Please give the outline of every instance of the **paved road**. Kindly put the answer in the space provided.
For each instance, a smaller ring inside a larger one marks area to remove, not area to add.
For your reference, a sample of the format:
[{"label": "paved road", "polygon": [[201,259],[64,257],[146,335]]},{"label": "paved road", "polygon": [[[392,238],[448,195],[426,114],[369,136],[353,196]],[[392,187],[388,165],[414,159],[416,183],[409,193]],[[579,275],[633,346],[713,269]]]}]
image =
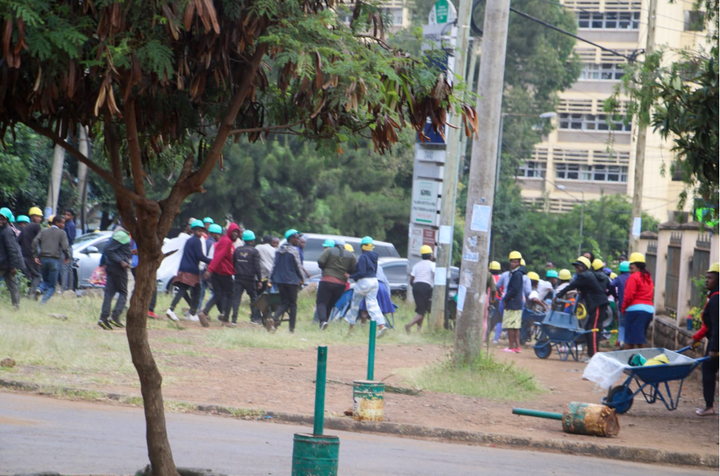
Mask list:
[{"label": "paved road", "polygon": [[[147,464],[142,409],[92,403],[65,401],[31,395],[0,392],[0,474],[7,475],[23,472],[58,471],[62,474],[128,475]],[[340,436],[340,475],[453,476],[501,475],[506,476],[551,475],[616,476],[652,474],[656,476],[708,476],[707,470],[653,466],[566,455],[470,446],[342,432],[329,432]],[[182,414],[167,414],[168,428],[176,463],[180,466],[209,468],[228,475],[286,475],[290,473],[293,433],[308,432],[309,428],[209,416]]]}]

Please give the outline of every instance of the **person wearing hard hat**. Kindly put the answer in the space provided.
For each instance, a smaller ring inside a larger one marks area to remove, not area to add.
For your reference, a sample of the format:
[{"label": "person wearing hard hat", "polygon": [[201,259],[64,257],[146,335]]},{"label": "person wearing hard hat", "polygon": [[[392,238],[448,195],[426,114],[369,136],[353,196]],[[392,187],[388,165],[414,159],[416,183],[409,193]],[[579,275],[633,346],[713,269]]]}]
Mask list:
[{"label": "person wearing hard hat", "polygon": [[40,267],[42,281],[36,292],[36,296],[43,293],[41,304],[45,304],[54,294],[57,283],[62,262],[68,263],[70,260],[70,254],[67,236],[63,230],[65,221],[63,217],[58,215],[52,217],[52,226],[44,229],[37,235],[31,244],[31,248],[35,261]]},{"label": "person wearing hard hat", "polygon": [[703,326],[693,337],[695,341],[693,348],[698,349],[701,339],[706,338],[707,342],[705,356],[710,358],[702,363],[702,374],[703,392],[705,403],[705,408],[695,410],[698,416],[709,416],[716,415],[714,404],[716,388],[716,381],[719,365],[720,340],[719,335],[719,289],[718,284],[720,269],[720,263],[713,263],[707,271],[705,277],[705,287],[707,291],[707,298],[702,313]]},{"label": "person wearing hard hat", "polygon": [[361,241],[362,254],[358,260],[356,268],[356,272],[347,277],[356,281],[353,293],[350,310],[346,314],[345,319],[349,322],[351,332],[359,313],[361,303],[364,298],[367,309],[370,316],[378,325],[378,332],[377,337],[381,338],[387,331],[385,320],[377,299],[377,295],[379,286],[377,277],[378,259],[378,255],[373,251],[374,247],[374,242],[371,236],[364,236]]},{"label": "person wearing hard hat", "polygon": [[490,328],[494,330],[494,334],[493,343],[497,345],[502,331],[502,322],[503,308],[502,297],[503,289],[498,284],[501,277],[501,264],[497,261],[492,261],[489,265],[489,275],[492,279],[495,287],[494,297],[494,301],[496,304],[495,310],[492,315],[488,327],[486,339],[489,339]]},{"label": "person wearing hard hat", "polygon": [[17,277],[17,271],[24,269],[24,264],[20,247],[15,233],[9,222],[13,214],[7,207],[0,209],[0,278],[4,279],[6,287],[10,293],[12,305],[15,309],[19,309],[19,302],[20,298]]},{"label": "person wearing hard hat", "polygon": [[523,305],[525,269],[521,264],[522,256],[518,251],[512,251],[509,255],[511,272],[503,299],[503,329],[507,331],[509,344],[501,351],[518,353],[521,351],[520,336],[520,331],[522,319],[522,313]]},{"label": "person wearing hard hat", "polygon": [[282,302],[271,318],[267,320],[268,331],[275,331],[275,322],[278,322],[282,315],[287,311],[289,319],[289,331],[293,334],[296,325],[297,305],[298,292],[303,282],[303,270],[298,249],[300,242],[301,233],[295,229],[288,229],[285,234],[286,241],[277,250],[269,281],[278,288]]},{"label": "person wearing hard hat", "polygon": [[229,326],[234,327],[237,322],[238,313],[243,293],[247,293],[250,300],[251,313],[250,320],[253,324],[262,325],[262,320],[259,309],[253,306],[258,296],[258,292],[262,287],[262,274],[260,262],[260,255],[258,251],[255,247],[256,238],[255,233],[251,230],[245,230],[242,235],[243,245],[235,250],[234,255],[235,277],[232,310],[232,321]]},{"label": "person wearing hard hat", "polygon": [[213,291],[212,297],[198,314],[199,321],[203,327],[209,327],[209,314],[215,305],[220,313],[219,320],[224,323],[229,320],[233,296],[234,286],[233,278],[235,271],[233,256],[235,249],[234,242],[240,237],[240,229],[238,225],[230,222],[226,234],[215,244],[213,257],[205,274],[206,280],[209,276]]},{"label": "person wearing hard hat", "polygon": [[621,309],[624,298],[626,284],[630,274],[630,263],[627,261],[622,261],[619,265],[619,269],[620,275],[612,279],[610,285],[614,289],[617,296],[618,314],[618,334],[616,344],[617,347],[624,348],[625,334],[625,316]]},{"label": "person wearing hard hat", "polygon": [[548,307],[540,293],[539,288],[540,277],[537,273],[532,271],[527,273],[527,277],[531,280],[532,290],[527,299],[525,307],[536,313],[547,312]]},{"label": "person wearing hard hat", "polygon": [[262,244],[256,246],[256,250],[258,251],[260,258],[262,282],[263,286],[260,290],[265,291],[267,287],[267,282],[274,263],[275,256],[277,249],[272,243],[273,239],[272,235],[264,235]]},{"label": "person wearing hard hat", "polygon": [[40,284],[42,278],[41,275],[40,267],[35,261],[32,248],[32,243],[35,238],[40,232],[42,228],[41,223],[43,219],[42,211],[37,207],[31,207],[28,213],[30,219],[30,223],[24,227],[18,241],[20,245],[25,266],[24,272],[29,282],[28,291],[27,295],[29,296],[33,294]]},{"label": "person wearing hard hat", "polygon": [[74,274],[72,266],[72,249],[77,233],[77,228],[74,221],[75,213],[73,209],[68,208],[64,211],[65,225],[64,230],[68,238],[69,249],[71,254],[70,262],[62,266],[60,279],[63,291],[74,290]]},{"label": "person wearing hard hat", "polygon": [[[111,330],[115,327],[121,328],[125,327],[120,320],[120,315],[124,311],[128,293],[128,274],[127,270],[131,268],[132,257],[131,242],[131,236],[124,228],[118,227],[113,233],[111,238],[104,250],[101,260],[100,265],[105,267],[106,275],[106,281],[98,326],[105,330]],[[117,293],[118,298],[113,309],[112,300]]]},{"label": "person wearing hard hat", "polygon": [[642,253],[634,252],[628,258],[630,273],[626,283],[621,310],[625,315],[625,349],[644,348],[646,341],[646,330],[654,315],[654,307],[653,302],[654,286],[651,275],[646,268],[645,257]]},{"label": "person wearing hard hat", "polygon": [[343,239],[332,240],[328,238],[323,245],[325,249],[317,260],[318,265],[322,272],[322,276],[318,286],[316,301],[316,310],[320,329],[325,330],[328,325],[328,321],[333,308],[344,293],[348,284],[348,276],[353,273],[357,264],[357,259],[353,253],[345,249],[345,243]]},{"label": "person wearing hard hat", "polygon": [[[185,299],[188,303],[190,307],[189,312],[191,321],[199,321],[198,311],[201,288],[201,276],[200,263],[209,263],[212,261],[206,255],[203,249],[202,237],[205,231],[204,224],[199,219],[190,224],[193,234],[185,243],[182,256],[177,274],[173,280],[173,283],[177,290],[170,305],[165,314],[170,319],[174,321],[179,320],[174,310],[181,299]],[[188,298],[188,291],[190,295]]]},{"label": "person wearing hard hat", "polygon": [[411,272],[410,283],[412,287],[412,292],[415,303],[415,315],[412,321],[405,326],[406,333],[410,333],[412,327],[416,324],[420,332],[425,314],[430,311],[436,265],[431,259],[433,254],[432,248],[427,245],[421,245],[420,252],[422,259],[414,265]]},{"label": "person wearing hard hat", "polygon": [[214,224],[214,220],[211,217],[207,216],[209,217],[205,217],[202,221],[205,229],[205,233],[208,234],[210,226]]},{"label": "person wearing hard hat", "polygon": [[17,226],[20,230],[21,232],[30,222],[30,220],[28,216],[24,215],[19,215],[16,220]]},{"label": "person wearing hard hat", "polygon": [[[586,256],[580,256],[573,264],[577,274],[575,280],[556,294],[556,299],[562,298],[566,294],[572,290],[576,290],[580,292],[587,310],[587,316],[584,322],[586,330],[593,330],[598,328],[607,312],[608,300],[604,289],[601,288],[597,279],[591,270],[592,266],[591,262]],[[589,359],[598,351],[599,331],[593,331],[586,334],[587,343],[588,357]]]}]

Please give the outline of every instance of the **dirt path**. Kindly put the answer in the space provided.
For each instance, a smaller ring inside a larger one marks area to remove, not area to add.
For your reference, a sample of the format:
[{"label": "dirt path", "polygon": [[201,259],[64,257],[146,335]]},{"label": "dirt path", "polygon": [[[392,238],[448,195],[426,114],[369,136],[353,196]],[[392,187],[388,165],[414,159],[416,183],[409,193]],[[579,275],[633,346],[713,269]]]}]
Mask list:
[{"label": "dirt path", "polygon": [[[568,401],[599,403],[604,394],[594,391],[594,384],[581,379],[584,364],[560,361],[555,354],[546,360],[539,360],[529,347],[522,354],[505,354],[493,348],[499,360],[510,361],[530,371],[547,391],[534,401],[516,402],[496,402],[469,397],[425,391],[419,396],[386,393],[386,421],[541,438],[551,438],[645,447],[700,454],[718,454],[718,418],[697,418],[693,411],[703,403],[700,382],[693,380],[686,381],[678,411],[667,411],[661,403],[650,405],[637,398],[630,412],[620,417],[621,429],[619,437],[609,440],[570,435],[562,432],[560,422],[511,415],[512,406],[559,412]],[[311,414],[313,409],[316,349],[312,348],[301,350],[254,349],[244,348],[229,350],[213,348],[199,349],[199,355],[178,355],[182,345],[156,338],[171,334],[167,331],[152,331],[151,339],[165,378],[164,394],[167,399],[258,409]],[[397,369],[421,366],[443,359],[447,350],[439,346],[415,346],[386,344],[378,346],[375,377],[393,385],[406,385],[396,373]],[[347,382],[366,378],[366,348],[362,346],[333,346],[329,348],[328,380]],[[106,374],[93,377],[83,376],[82,388],[140,395],[136,377],[130,375],[110,380]],[[352,387],[331,382],[327,388],[326,409],[331,415],[342,416],[344,411],[352,406]],[[32,368],[20,368],[14,379],[32,381]],[[71,386],[78,381],[69,374],[61,379]],[[190,334],[204,331],[189,329]]]}]

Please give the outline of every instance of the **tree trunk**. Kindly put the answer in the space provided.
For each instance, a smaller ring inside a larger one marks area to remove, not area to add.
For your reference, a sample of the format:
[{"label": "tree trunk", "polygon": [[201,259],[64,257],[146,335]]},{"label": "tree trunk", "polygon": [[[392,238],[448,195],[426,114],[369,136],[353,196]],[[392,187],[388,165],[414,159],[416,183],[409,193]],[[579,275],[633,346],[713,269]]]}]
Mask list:
[{"label": "tree trunk", "polygon": [[147,325],[147,314],[152,296],[156,289],[156,273],[162,258],[161,245],[156,236],[157,216],[146,216],[146,220],[139,221],[137,236],[133,236],[137,244],[139,263],[136,269],[135,280],[135,291],[131,299],[126,321],[126,330],[131,356],[140,380],[146,423],[146,437],[148,448],[148,454],[154,476],[178,476],[167,434],[162,391],[162,378],[151,351],[148,338]]},{"label": "tree trunk", "polygon": [[[80,208],[77,212],[79,216],[80,226],[82,232],[87,232],[87,193],[88,171],[87,165],[81,162],[78,162],[78,187],[80,202]],[[79,126],[78,143],[79,152],[89,158],[89,143],[87,133],[85,126]]]}]

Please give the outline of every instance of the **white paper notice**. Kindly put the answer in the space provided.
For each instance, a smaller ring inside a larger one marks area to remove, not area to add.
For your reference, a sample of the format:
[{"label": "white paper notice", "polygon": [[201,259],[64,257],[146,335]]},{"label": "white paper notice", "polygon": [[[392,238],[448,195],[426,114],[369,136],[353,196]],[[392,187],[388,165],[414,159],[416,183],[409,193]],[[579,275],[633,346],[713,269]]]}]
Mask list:
[{"label": "white paper notice", "polygon": [[453,226],[441,226],[439,236],[439,244],[448,244],[452,243],[453,235]]},{"label": "white paper notice", "polygon": [[632,234],[636,238],[640,236],[641,234],[642,221],[641,217],[634,217],[633,223]]},{"label": "white paper notice", "polygon": [[434,284],[437,286],[445,286],[447,283],[447,268],[445,267],[437,267],[435,270],[434,280]]},{"label": "white paper notice", "polygon": [[461,284],[458,288],[457,301],[457,310],[461,312],[463,311],[465,298],[466,296],[466,287],[462,285]]},{"label": "white paper notice", "polygon": [[491,211],[491,207],[484,205],[474,204],[473,208],[473,212],[471,224],[471,230],[476,231],[483,232],[487,232],[489,228],[489,223]]}]

